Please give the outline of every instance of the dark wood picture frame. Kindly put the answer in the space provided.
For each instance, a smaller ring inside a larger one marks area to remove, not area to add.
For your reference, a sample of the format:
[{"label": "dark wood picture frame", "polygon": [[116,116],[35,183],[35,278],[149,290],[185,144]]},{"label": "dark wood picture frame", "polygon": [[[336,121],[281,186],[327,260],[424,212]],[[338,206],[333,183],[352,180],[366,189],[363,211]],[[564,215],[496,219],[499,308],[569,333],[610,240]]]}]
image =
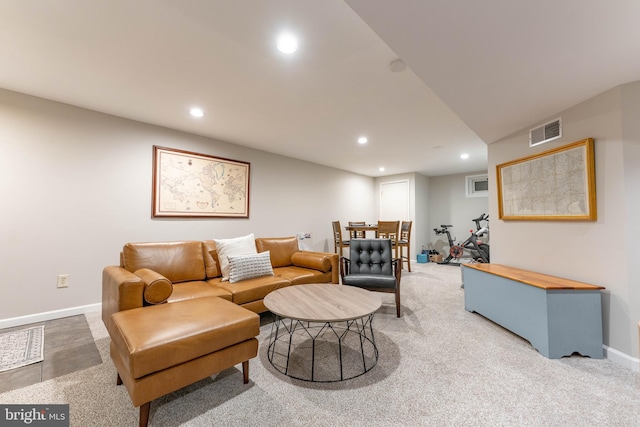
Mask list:
[{"label": "dark wood picture frame", "polygon": [[181,217],[185,218],[212,217],[249,218],[250,163],[182,150],[157,146],[153,146],[153,184],[152,217]]},{"label": "dark wood picture frame", "polygon": [[497,180],[499,219],[504,220],[567,221],[593,221],[597,220],[594,143],[592,137],[567,145],[498,165],[497,166]]}]

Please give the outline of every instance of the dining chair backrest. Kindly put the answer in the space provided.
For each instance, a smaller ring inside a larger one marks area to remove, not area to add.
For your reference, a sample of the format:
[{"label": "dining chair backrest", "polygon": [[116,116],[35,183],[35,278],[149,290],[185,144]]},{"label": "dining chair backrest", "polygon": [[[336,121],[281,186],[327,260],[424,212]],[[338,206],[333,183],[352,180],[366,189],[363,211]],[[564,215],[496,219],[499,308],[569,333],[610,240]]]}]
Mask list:
[{"label": "dining chair backrest", "polygon": [[[409,272],[411,272],[411,235],[412,221],[402,221],[400,228],[400,237],[398,241],[399,252],[400,264],[403,269],[404,266],[404,262],[406,262],[408,267]],[[406,250],[406,257],[405,254],[405,248]]]},{"label": "dining chair backrest", "polygon": [[342,256],[342,249],[349,246],[349,241],[342,240],[342,232],[341,228],[340,221],[332,221],[333,234],[334,238],[334,252]]},{"label": "dining chair backrest", "polygon": [[[350,230],[350,237],[351,239],[358,238],[365,238],[365,231],[363,230]],[[348,226],[359,225],[366,225],[366,221],[350,221]]]},{"label": "dining chair backrest", "polygon": [[378,225],[377,236],[379,238],[386,238],[391,239],[392,245],[396,245],[398,240],[399,232],[399,227],[400,221],[378,221]]},{"label": "dining chair backrest", "polygon": [[410,237],[412,225],[412,221],[403,221],[401,222],[400,231],[400,235],[399,240],[402,242],[408,242],[410,241]]}]

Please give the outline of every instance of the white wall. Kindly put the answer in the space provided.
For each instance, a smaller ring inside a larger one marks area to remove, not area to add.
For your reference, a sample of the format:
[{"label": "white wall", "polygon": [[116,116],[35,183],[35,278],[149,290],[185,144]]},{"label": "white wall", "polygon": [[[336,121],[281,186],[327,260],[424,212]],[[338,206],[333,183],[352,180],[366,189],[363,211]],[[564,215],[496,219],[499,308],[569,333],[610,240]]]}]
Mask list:
[{"label": "white wall", "polygon": [[[444,257],[448,256],[449,244],[446,235],[436,235],[433,229],[438,228],[443,224],[452,225],[450,229],[451,236],[457,239],[457,243],[461,243],[469,237],[471,229],[475,230],[475,224],[472,220],[489,211],[487,197],[466,197],[466,182],[465,177],[471,175],[486,174],[487,170],[478,172],[431,177],[429,179],[429,242],[430,248],[439,251]],[[489,237],[488,235],[480,239],[487,244]],[[483,222],[481,226],[487,224]]]},{"label": "white wall", "polygon": [[[97,303],[101,302],[101,273],[104,266],[118,263],[120,250],[125,242],[200,239],[234,237],[252,232],[259,236],[289,236],[301,232],[311,232],[313,249],[333,251],[330,222],[336,219],[361,218],[372,219],[374,187],[372,178],[271,154],[189,134],[127,120],[0,89],[0,201],[2,208],[0,227],[2,285],[0,289],[0,320]],[[250,219],[152,219],[151,212],[152,145],[156,145],[251,162]],[[66,289],[56,289],[56,275],[70,273],[70,286]]]},{"label": "white wall", "polygon": [[[412,254],[420,253],[423,247],[427,248],[430,238],[432,230],[429,228],[430,182],[429,178],[420,174],[415,174],[415,203],[416,219],[412,227],[414,235],[412,238],[415,243],[412,249]],[[415,254],[412,259],[416,259]]]},{"label": "white wall", "polygon": [[[613,89],[564,111],[550,116],[541,123],[562,115],[563,123],[563,138],[532,148],[528,148],[528,130],[537,123],[489,146],[489,202],[491,218],[491,262],[513,266],[607,287],[603,294],[604,342],[612,353],[620,353],[630,361],[638,355],[638,336],[637,323],[640,318],[640,293],[632,268],[640,257],[637,240],[640,236],[638,225],[640,210],[638,191],[640,180],[637,169],[640,158],[640,126],[638,122],[640,111],[640,82]],[[495,165],[575,142],[590,137],[595,138],[595,158],[598,220],[594,222],[498,221]]]},{"label": "white wall", "polygon": [[630,321],[630,328],[626,329],[633,354],[640,358],[638,340],[638,330],[637,325],[640,320],[640,286],[636,277],[635,265],[640,259],[640,167],[640,115],[640,81],[623,86],[621,94],[622,100],[622,126],[624,173],[627,217],[628,221],[624,228],[618,227],[616,233],[622,235],[626,240],[627,273],[628,283],[628,302],[622,306],[623,310],[628,308],[628,320],[622,316],[621,322]]}]

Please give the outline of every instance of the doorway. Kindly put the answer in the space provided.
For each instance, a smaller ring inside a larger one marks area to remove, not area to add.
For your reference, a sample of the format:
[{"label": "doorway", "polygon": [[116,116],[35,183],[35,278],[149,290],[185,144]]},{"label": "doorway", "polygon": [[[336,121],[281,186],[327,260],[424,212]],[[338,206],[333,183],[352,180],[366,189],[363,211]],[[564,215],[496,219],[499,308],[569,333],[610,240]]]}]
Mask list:
[{"label": "doorway", "polygon": [[379,219],[384,221],[407,220],[410,218],[409,180],[400,180],[380,183],[380,210]]}]

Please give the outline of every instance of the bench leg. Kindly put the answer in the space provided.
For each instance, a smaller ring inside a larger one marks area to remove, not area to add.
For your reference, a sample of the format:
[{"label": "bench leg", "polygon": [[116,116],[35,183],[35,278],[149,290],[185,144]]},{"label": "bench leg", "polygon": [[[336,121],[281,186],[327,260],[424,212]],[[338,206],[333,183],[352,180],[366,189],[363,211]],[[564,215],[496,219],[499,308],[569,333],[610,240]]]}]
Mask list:
[{"label": "bench leg", "polygon": [[149,418],[150,408],[150,403],[152,402],[148,402],[140,406],[140,415],[139,426],[142,427],[147,427]]},{"label": "bench leg", "polygon": [[243,363],[242,361],[243,375],[243,380],[244,384],[247,384],[249,381],[249,361],[244,361]]}]

